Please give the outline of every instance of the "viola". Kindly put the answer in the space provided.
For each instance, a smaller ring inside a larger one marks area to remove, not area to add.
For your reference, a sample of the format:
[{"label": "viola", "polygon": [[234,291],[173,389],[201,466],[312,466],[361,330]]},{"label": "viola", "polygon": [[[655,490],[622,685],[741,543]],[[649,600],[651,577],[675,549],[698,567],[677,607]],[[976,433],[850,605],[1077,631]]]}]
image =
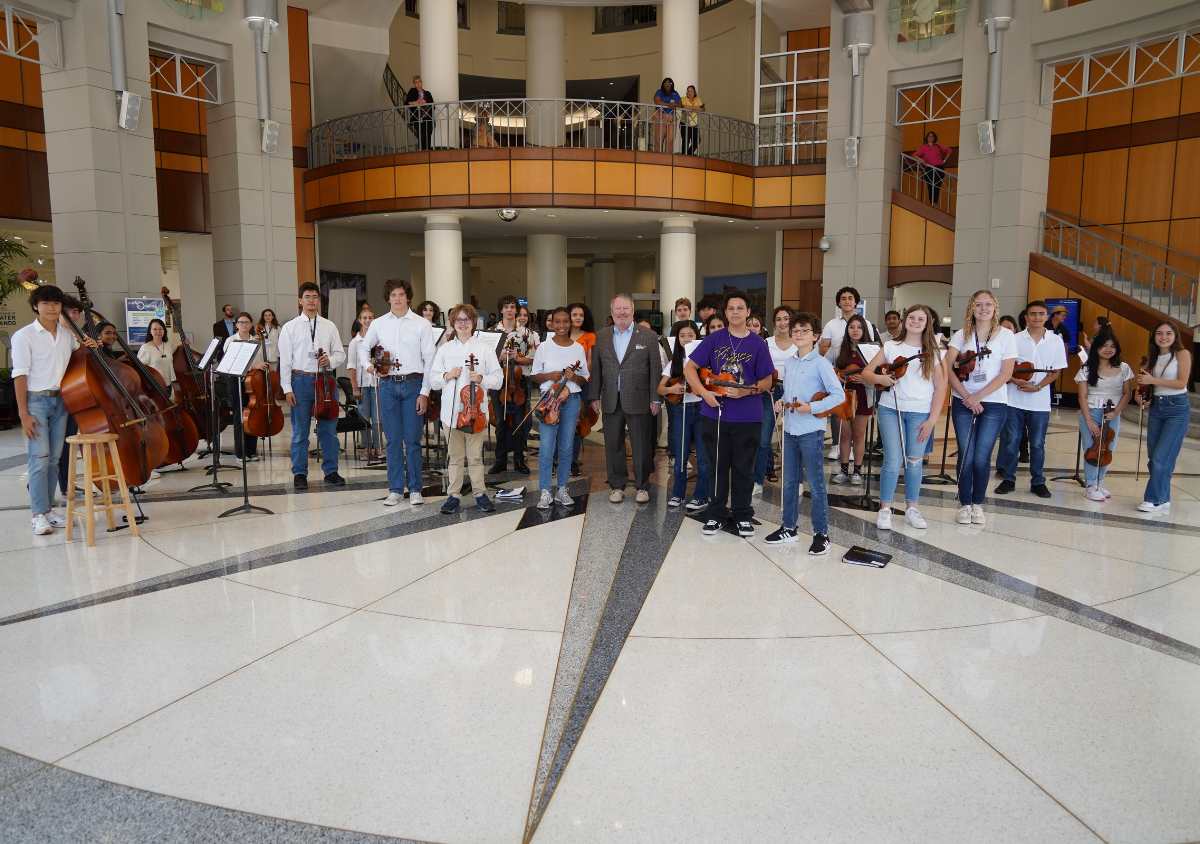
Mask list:
[{"label": "viola", "polygon": [[[455,428],[468,434],[479,433],[486,429],[487,421],[483,408],[483,404],[485,392],[479,384],[472,377],[467,385],[461,389],[460,396],[462,407],[457,416]],[[470,354],[465,362],[468,373],[473,376],[478,361],[474,354]]]},{"label": "viola", "polygon": [[[1115,438],[1115,430],[1111,427],[1110,420],[1103,418],[1100,435],[1094,438],[1092,445],[1086,451],[1084,457],[1086,462],[1090,465],[1104,467],[1111,464],[1113,457],[1112,444]],[[1103,414],[1105,418],[1114,408],[1113,402],[1109,399],[1104,405]]]},{"label": "viola", "polygon": [[666,387],[671,387],[681,385],[685,386],[685,393],[667,393],[665,396],[666,401],[672,405],[676,405],[681,403],[687,391],[687,386],[685,378],[681,376],[669,378],[666,383]]},{"label": "viola", "polygon": [[[188,340],[182,321],[182,309],[176,310],[168,288],[164,286],[161,290],[161,295],[167,309],[173,316],[180,338],[180,345],[173,352],[172,364],[183,405],[193,417],[199,430],[205,438],[211,437],[213,425],[210,400],[204,374],[198,365],[196,356]],[[232,410],[222,407],[218,415],[218,433],[232,422]]]},{"label": "viola", "polygon": [[[852,420],[855,414],[857,401],[855,394],[851,391],[846,391],[846,397],[843,402],[827,410],[812,415],[816,418],[825,418],[834,417],[846,421]],[[805,403],[796,399],[781,402],[783,411],[798,412],[801,404]],[[819,391],[806,403],[811,404],[826,398],[831,394],[825,391]]]},{"label": "viola", "polygon": [[717,396],[726,396],[730,395],[729,389],[736,389],[746,391],[753,394],[765,392],[755,384],[745,384],[735,381],[727,375],[714,373],[709,368],[700,368],[699,377],[703,386]]},{"label": "viola", "polygon": [[578,361],[563,369],[559,376],[552,382],[549,390],[545,390],[534,409],[534,413],[541,423],[551,425],[558,424],[560,417],[561,407],[570,397],[569,383],[571,378],[582,367],[582,362]]},{"label": "viola", "polygon": [[494,394],[496,406],[492,415],[492,424],[499,426],[501,419],[512,427],[520,409],[526,405],[527,397],[524,387],[524,375],[523,366],[512,364],[512,357],[518,353],[519,347],[516,338],[510,336],[501,346],[499,353],[510,352],[504,364],[504,382],[500,390]]},{"label": "viola", "polygon": [[[173,402],[170,389],[159,372],[144,365],[133,352],[118,332],[117,342],[124,354],[121,362],[132,367],[138,376],[141,391],[149,398],[161,418],[168,437],[168,451],[161,465],[170,465],[179,463],[196,452],[199,440],[199,432],[195,418],[184,408]],[[103,315],[94,310],[83,279],[77,276],[74,282],[87,321],[107,321]]]},{"label": "viola", "polygon": [[[245,377],[245,387],[249,397],[243,409],[243,431],[246,436],[258,438],[273,437],[282,431],[284,422],[283,411],[278,402],[284,400],[278,373],[269,367],[265,370],[253,369]],[[264,359],[266,354],[265,345],[266,333],[264,329],[259,329],[257,336],[259,346]]]},{"label": "viola", "polygon": [[1018,360],[1014,367],[1011,379],[1015,381],[1030,382],[1033,375],[1039,373],[1043,374],[1056,371],[1051,369],[1038,368],[1035,362]]},{"label": "viola", "polygon": [[[337,387],[334,372],[327,364],[319,367],[314,383],[314,397],[313,416],[319,420],[336,420],[340,414],[340,405],[337,398]],[[317,353],[318,360],[326,354],[323,349],[318,348]]]},{"label": "viola", "polygon": [[[896,382],[905,376],[909,365],[914,362],[923,358],[926,354],[922,352],[916,355],[910,356],[900,356],[889,363],[885,362],[879,365],[875,371],[879,374],[886,374]],[[878,386],[876,389],[880,391],[886,391],[892,388],[885,386]]]},{"label": "viola", "polygon": [[961,381],[966,380],[974,371],[979,360],[989,357],[991,354],[991,350],[985,346],[980,351],[970,350],[959,355],[956,359],[953,368],[956,377]]},{"label": "viola", "polygon": [[[1152,399],[1154,395],[1154,385],[1138,385],[1134,391],[1134,399],[1143,407],[1147,405]],[[1142,356],[1139,366],[1139,372],[1143,372],[1148,371],[1149,363],[1149,358],[1146,356]]]}]

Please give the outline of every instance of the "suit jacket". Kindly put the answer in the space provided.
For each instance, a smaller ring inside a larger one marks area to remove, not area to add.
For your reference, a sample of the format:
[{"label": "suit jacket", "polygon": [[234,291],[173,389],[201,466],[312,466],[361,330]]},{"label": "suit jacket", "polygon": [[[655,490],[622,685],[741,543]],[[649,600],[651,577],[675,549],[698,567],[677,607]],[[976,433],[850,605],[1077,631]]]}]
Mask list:
[{"label": "suit jacket", "polygon": [[231,335],[227,328],[226,324],[223,318],[213,323],[213,336],[222,340],[223,341]]},{"label": "suit jacket", "polygon": [[591,375],[588,390],[588,400],[601,400],[603,413],[615,413],[618,400],[618,374],[620,383],[619,396],[622,409],[626,414],[649,413],[651,400],[656,396],[656,390],[661,377],[661,359],[656,334],[635,327],[623,360],[617,359],[613,339],[613,325],[597,331],[597,338],[592,351]]}]

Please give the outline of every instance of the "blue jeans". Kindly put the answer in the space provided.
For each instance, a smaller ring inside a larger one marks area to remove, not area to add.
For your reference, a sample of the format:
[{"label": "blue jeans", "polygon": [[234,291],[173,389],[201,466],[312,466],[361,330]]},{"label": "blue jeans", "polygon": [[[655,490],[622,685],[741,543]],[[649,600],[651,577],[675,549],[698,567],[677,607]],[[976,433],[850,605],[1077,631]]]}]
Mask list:
[{"label": "blue jeans", "polygon": [[[291,411],[292,436],[291,444],[292,475],[308,476],[308,448],[314,402],[314,377],[293,373],[291,385],[296,404]],[[317,427],[318,444],[322,455],[322,468],[326,476],[336,472],[338,467],[339,447],[336,432],[336,420],[318,420]]]},{"label": "blue jeans", "polygon": [[991,456],[1001,428],[1007,418],[1007,404],[992,402],[983,402],[983,412],[976,417],[959,398],[955,397],[951,405],[952,419],[959,451],[957,464],[960,505],[981,505],[984,501],[990,474]]},{"label": "blue jeans", "polygon": [[57,468],[66,433],[68,415],[61,396],[28,395],[27,402],[28,412],[37,422],[37,433],[35,437],[27,440],[28,489],[32,516],[42,515],[50,511],[57,482]]},{"label": "blue jeans", "polygon": [[760,485],[765,482],[766,475],[771,463],[772,453],[771,445],[775,424],[775,414],[773,404],[774,398],[780,398],[782,394],[781,388],[778,395],[767,393],[763,395],[764,410],[758,451],[756,455],[754,474],[754,482]]},{"label": "blue jeans", "polygon": [[551,482],[554,470],[554,462],[556,455],[558,460],[557,469],[558,486],[565,490],[569,477],[577,422],[581,407],[580,393],[572,393],[567,400],[560,408],[559,423],[552,425],[539,421],[539,447],[538,454],[539,476],[539,490],[548,490],[553,486]]},{"label": "blue jeans", "polygon": [[[1084,465],[1085,480],[1088,487],[1099,486],[1108,471],[1108,466],[1095,466],[1088,463],[1085,458]],[[1085,453],[1095,441],[1081,415],[1079,425],[1082,440],[1081,449]],[[1120,427],[1120,416],[1118,415],[1108,423],[1114,434],[1112,445],[1114,451],[1117,444]],[[1102,427],[1103,415],[1103,408],[1088,408],[1089,415],[1097,425]]]},{"label": "blue jeans", "polygon": [[704,448],[698,423],[700,402],[666,404],[670,431],[674,432],[668,447],[675,460],[671,496],[682,498],[686,492],[688,458],[693,448],[697,456],[697,479],[693,495],[695,499],[701,500],[711,498],[711,476],[708,453]]},{"label": "blue jeans", "polygon": [[783,446],[783,526],[794,531],[797,526],[799,499],[799,483],[808,481],[811,498],[812,525],[815,533],[828,534],[828,506],[823,452],[824,430],[819,430],[801,435],[784,434]]},{"label": "blue jeans", "polygon": [[421,382],[418,378],[400,381],[388,378],[382,380],[378,386],[383,429],[386,435],[387,471],[389,492],[400,493],[405,489],[419,492],[422,488],[422,462],[420,442],[423,426],[423,420],[416,410],[417,399],[420,394]]},{"label": "blue jeans", "polygon": [[1150,408],[1147,434],[1149,465],[1149,477],[1143,498],[1147,502],[1157,505],[1170,502],[1170,481],[1189,423],[1189,400],[1186,394],[1164,396],[1156,396]]},{"label": "blue jeans", "polygon": [[358,404],[358,410],[361,417],[370,422],[369,427],[363,431],[363,438],[366,448],[374,450],[378,448],[379,436],[378,427],[380,420],[375,418],[376,386],[365,386],[361,388],[362,397]]},{"label": "blue jeans", "polygon": [[1029,462],[1032,486],[1044,485],[1045,440],[1050,416],[1049,411],[1032,411],[1009,406],[997,464],[1005,480],[1011,482],[1015,481],[1020,446],[1025,430],[1028,429]]},{"label": "blue jeans", "polygon": [[[880,503],[892,503],[902,467],[905,481],[905,501],[914,506],[919,497],[923,474],[923,458],[927,443],[918,441],[918,429],[929,417],[928,413],[905,411],[899,414],[891,407],[879,406],[878,411],[878,427],[883,443],[884,455],[880,477]],[[903,449],[901,448],[899,424],[903,425]]]}]

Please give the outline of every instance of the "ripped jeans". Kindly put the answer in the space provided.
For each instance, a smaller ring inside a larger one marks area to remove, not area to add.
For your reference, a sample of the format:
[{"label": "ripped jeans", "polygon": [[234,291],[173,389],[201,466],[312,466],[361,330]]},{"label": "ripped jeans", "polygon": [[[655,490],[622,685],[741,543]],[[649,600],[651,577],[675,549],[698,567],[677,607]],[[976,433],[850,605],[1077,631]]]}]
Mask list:
[{"label": "ripped jeans", "polygon": [[[903,411],[898,415],[896,410],[885,406],[878,406],[878,427],[883,441],[884,457],[881,470],[879,500],[884,503],[892,503],[902,466],[905,482],[905,501],[914,506],[918,499],[924,471],[923,460],[928,442],[918,442],[918,429],[929,417],[929,413]],[[899,423],[903,425],[903,461]]]}]

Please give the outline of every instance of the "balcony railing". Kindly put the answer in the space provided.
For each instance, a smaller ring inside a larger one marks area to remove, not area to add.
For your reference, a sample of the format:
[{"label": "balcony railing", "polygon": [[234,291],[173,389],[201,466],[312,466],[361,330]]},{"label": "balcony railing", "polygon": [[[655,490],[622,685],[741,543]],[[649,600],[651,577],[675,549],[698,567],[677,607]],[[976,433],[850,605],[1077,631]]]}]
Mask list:
[{"label": "balcony railing", "polygon": [[[672,110],[649,104],[601,100],[495,99],[491,100],[458,101],[419,106],[404,106],[337,118],[312,128],[308,136],[309,167],[316,167],[358,158],[445,148],[562,147],[588,149],[616,149],[682,153],[746,164],[755,164],[756,131],[753,123],[704,112],[688,113],[679,108]],[[688,116],[697,118],[695,127],[687,125]],[[819,143],[824,146],[824,126],[822,122]]]},{"label": "balcony railing", "polygon": [[1050,212],[1043,212],[1041,216],[1042,238],[1041,249],[1043,253],[1079,270],[1101,283],[1129,296],[1170,317],[1186,324],[1195,323],[1198,288],[1197,276],[1173,267],[1142,252]]},{"label": "balcony railing", "polygon": [[952,216],[956,214],[957,176],[941,168],[932,166],[912,155],[901,152],[899,188],[900,193],[915,199],[929,206]]}]

